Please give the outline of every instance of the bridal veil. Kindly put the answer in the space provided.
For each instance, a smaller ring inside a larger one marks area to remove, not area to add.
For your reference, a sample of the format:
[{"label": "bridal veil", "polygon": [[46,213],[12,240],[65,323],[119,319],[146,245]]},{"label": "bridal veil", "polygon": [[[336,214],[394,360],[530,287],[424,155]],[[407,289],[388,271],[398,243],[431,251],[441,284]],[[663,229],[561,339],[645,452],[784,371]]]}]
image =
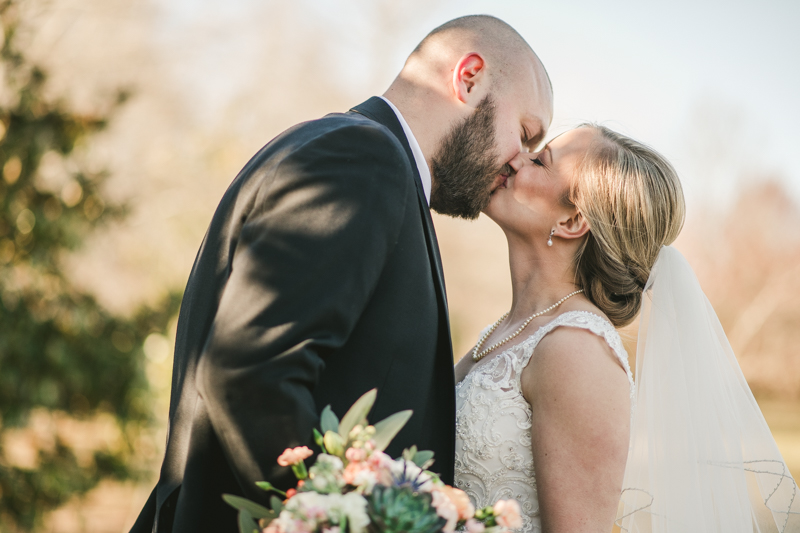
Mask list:
[{"label": "bridal veil", "polygon": [[800,531],[800,495],[743,375],[718,319],[685,258],[673,247],[662,247],[644,291],[636,360],[636,402],[632,417],[630,446],[617,525],[624,531],[631,533],[784,533]]}]

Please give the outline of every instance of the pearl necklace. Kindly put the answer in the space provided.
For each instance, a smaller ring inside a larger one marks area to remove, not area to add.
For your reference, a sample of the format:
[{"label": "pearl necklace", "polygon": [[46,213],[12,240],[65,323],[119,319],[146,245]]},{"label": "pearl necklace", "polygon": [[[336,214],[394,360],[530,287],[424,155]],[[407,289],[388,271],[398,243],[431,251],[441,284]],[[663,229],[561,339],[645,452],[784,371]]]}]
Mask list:
[{"label": "pearl necklace", "polygon": [[508,316],[510,312],[507,312],[503,315],[489,328],[487,332],[482,335],[473,349],[472,358],[475,362],[479,361],[489,353],[498,347],[517,337],[534,318],[541,316],[561,305],[565,301],[571,297],[582,292],[583,288],[569,294],[554,304],[547,308],[530,316],[522,324],[513,334],[485,349],[479,352],[483,344],[493,332]]}]

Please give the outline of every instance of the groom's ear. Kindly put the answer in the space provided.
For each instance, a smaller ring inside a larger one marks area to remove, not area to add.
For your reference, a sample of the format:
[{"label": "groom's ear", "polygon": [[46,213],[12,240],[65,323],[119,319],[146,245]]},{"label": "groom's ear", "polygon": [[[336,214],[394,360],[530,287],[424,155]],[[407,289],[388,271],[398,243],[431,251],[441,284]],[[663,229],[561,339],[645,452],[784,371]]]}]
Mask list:
[{"label": "groom's ear", "polygon": [[589,232],[590,229],[588,223],[581,213],[576,209],[574,213],[567,218],[560,220],[557,225],[555,236],[566,239],[574,239],[582,237]]},{"label": "groom's ear", "polygon": [[481,55],[474,52],[465,55],[459,59],[453,71],[453,76],[452,80],[454,92],[457,98],[463,103],[468,103],[476,97],[474,90],[476,86],[484,77],[485,65],[485,61]]}]

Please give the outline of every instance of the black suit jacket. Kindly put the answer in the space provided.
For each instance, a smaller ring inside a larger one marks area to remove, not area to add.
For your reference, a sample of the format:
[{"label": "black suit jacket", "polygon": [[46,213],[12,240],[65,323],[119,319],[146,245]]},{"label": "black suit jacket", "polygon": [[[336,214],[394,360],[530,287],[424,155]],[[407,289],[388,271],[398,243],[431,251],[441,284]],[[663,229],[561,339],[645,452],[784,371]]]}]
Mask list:
[{"label": "black suit jacket", "polygon": [[290,470],[278,466],[275,459],[287,447],[309,444],[321,411],[328,403],[340,417],[362,393],[377,386],[378,397],[369,419],[374,422],[405,408],[415,413],[387,451],[394,457],[411,444],[436,452],[436,469],[449,484],[453,478],[455,402],[452,353],[442,270],[436,238],[414,159],[400,124],[391,108],[379,98],[372,98],[351,111],[297,125],[271,141],[248,162],[222,198],[196,258],[183,299],[177,330],[166,452],[158,483],[131,532],[237,532],[235,512],[222,501],[221,493],[233,493],[266,503],[268,495],[253,485],[262,479],[284,488],[295,485]]}]

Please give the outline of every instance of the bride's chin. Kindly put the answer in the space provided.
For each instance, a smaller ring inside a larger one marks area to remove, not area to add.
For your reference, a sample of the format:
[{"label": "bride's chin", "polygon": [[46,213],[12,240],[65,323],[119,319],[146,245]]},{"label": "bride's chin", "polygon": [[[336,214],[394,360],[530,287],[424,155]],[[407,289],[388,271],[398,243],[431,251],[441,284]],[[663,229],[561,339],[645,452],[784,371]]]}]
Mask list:
[{"label": "bride's chin", "polygon": [[481,212],[496,224],[502,229],[509,225],[510,220],[508,220],[508,215],[504,216],[505,211],[494,201],[490,201],[489,205]]}]

